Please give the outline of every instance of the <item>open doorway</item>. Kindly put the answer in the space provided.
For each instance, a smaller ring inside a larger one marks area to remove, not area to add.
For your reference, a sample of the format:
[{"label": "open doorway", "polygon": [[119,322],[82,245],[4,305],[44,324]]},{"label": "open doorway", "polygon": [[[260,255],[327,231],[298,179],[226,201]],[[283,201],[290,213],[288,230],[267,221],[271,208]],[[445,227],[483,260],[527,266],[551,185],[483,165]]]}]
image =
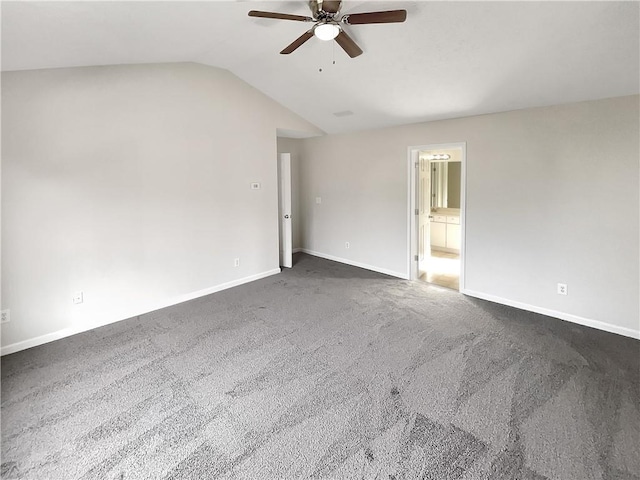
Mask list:
[{"label": "open doorway", "polygon": [[279,263],[281,267],[291,268],[293,264],[292,231],[292,192],[291,169],[291,153],[282,153],[278,157],[278,208],[279,252]]},{"label": "open doorway", "polygon": [[410,188],[409,209],[410,215],[410,249],[409,270],[411,279],[424,281],[455,290],[462,290],[464,278],[464,234],[466,151],[464,142],[458,144],[444,144],[409,147],[410,172],[409,176]]}]

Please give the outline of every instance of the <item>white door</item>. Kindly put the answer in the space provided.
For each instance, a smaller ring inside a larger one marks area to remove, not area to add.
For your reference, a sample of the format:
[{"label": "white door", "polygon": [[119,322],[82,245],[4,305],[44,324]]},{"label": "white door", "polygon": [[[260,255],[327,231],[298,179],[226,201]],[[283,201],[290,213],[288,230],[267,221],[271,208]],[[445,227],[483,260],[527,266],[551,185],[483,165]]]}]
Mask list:
[{"label": "white door", "polygon": [[288,268],[292,268],[292,234],[291,201],[291,153],[282,153],[279,159],[279,207],[280,253],[280,265]]},{"label": "white door", "polygon": [[417,191],[418,219],[418,277],[420,278],[427,273],[427,265],[430,254],[430,201],[431,195],[430,168],[430,164],[429,160],[419,157],[418,162],[418,173],[417,177],[418,181]]}]

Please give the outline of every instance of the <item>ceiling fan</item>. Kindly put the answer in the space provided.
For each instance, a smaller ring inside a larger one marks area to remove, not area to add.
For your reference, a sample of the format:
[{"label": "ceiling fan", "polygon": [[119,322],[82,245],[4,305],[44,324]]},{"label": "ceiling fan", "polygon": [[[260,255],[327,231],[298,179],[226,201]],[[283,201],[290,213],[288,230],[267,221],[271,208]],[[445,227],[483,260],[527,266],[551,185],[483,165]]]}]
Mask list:
[{"label": "ceiling fan", "polygon": [[306,16],[252,10],[247,14],[251,17],[257,17],[307,22],[314,22],[315,25],[279,53],[284,54],[290,54],[314,36],[322,40],[328,41],[334,39],[347,54],[352,58],[362,55],[362,50],[345,31],[344,25],[351,25],[385,23],[400,23],[405,21],[407,14],[406,10],[397,10],[339,15],[342,1],[312,0],[308,2],[312,13],[312,17]]}]

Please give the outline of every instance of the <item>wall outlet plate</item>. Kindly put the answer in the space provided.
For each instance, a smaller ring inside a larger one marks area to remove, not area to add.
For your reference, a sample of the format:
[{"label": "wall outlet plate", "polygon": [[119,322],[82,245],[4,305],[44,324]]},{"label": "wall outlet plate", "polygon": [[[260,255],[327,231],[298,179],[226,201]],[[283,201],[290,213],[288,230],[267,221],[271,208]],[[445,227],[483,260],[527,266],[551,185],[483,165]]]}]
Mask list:
[{"label": "wall outlet plate", "polygon": [[253,190],[257,190],[261,188],[261,186],[259,182],[252,182],[251,185],[251,189]]},{"label": "wall outlet plate", "polygon": [[1,311],[0,324],[8,323],[10,320],[10,310],[8,309]]},{"label": "wall outlet plate", "polygon": [[72,299],[73,304],[79,304],[83,303],[83,293],[82,291],[78,291],[73,294]]},{"label": "wall outlet plate", "polygon": [[234,261],[234,267],[239,267],[240,265],[240,258],[235,258]]},{"label": "wall outlet plate", "polygon": [[560,295],[567,295],[568,293],[568,289],[567,284],[559,283],[557,285],[557,293]]}]

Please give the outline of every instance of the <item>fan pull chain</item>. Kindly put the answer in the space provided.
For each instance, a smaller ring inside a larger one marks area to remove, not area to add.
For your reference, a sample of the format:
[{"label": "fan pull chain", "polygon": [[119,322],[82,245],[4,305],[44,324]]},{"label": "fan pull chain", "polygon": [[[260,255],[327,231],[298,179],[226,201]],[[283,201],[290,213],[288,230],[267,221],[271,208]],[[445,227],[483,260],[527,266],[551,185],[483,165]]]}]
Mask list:
[{"label": "fan pull chain", "polygon": [[[332,42],[332,53],[331,51],[332,57],[332,65],[336,65],[335,56],[335,42]],[[323,71],[322,67],[321,67],[318,69],[319,73],[322,73]]]},{"label": "fan pull chain", "polygon": [[[335,42],[332,42],[332,51],[331,53],[332,57],[331,62],[332,60],[332,65],[336,65],[335,52]],[[321,73],[323,72],[323,68],[321,67],[320,66],[318,70],[320,74]]]}]

